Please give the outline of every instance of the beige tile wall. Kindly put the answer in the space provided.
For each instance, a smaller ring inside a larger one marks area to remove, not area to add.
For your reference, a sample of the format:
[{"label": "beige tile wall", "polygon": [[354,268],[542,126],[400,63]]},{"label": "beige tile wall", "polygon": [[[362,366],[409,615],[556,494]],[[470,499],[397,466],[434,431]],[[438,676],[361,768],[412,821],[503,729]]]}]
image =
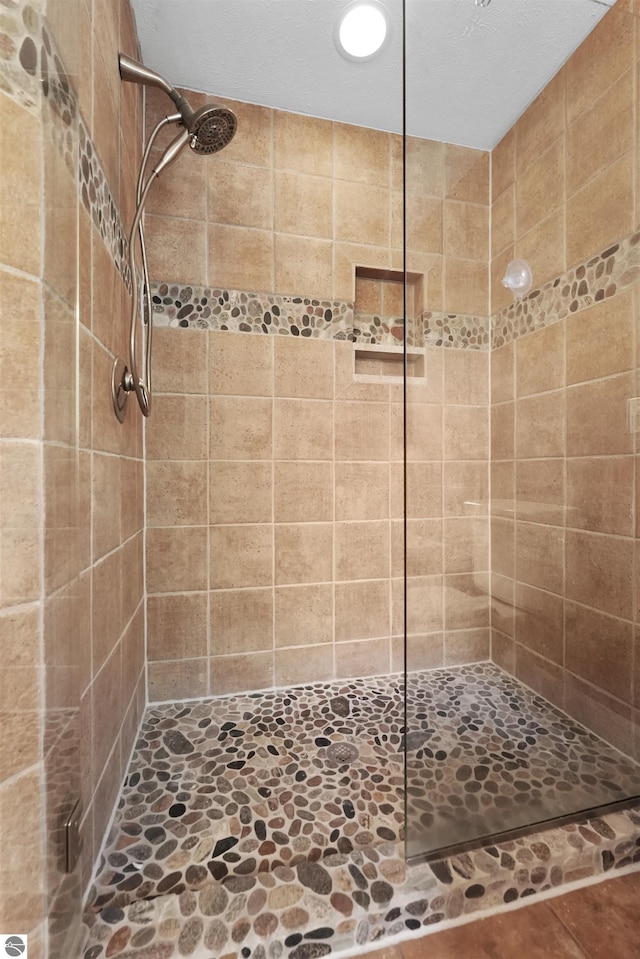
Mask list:
[{"label": "beige tile wall", "polygon": [[[114,350],[123,351],[127,299],[120,276],[78,197],[77,152],[68,164],[54,143],[57,121],[44,100],[30,112],[2,94],[0,205],[4,212],[0,240],[1,340],[0,442],[1,536],[0,633],[3,652],[2,699],[3,746],[0,752],[0,927],[28,931],[38,943],[34,957],[67,957],[75,953],[82,895],[118,791],[143,704],[142,507],[141,431],[139,418],[118,429],[111,409],[109,375]],[[133,18],[127,2],[93,4],[85,0],[57,0],[48,4],[48,27],[78,97],[86,127],[95,140],[116,203],[128,205],[134,177],[119,176],[138,162],[140,134],[121,139],[120,130],[141,130],[141,99],[122,89],[117,73],[117,50],[138,51]],[[83,856],[73,875],[63,875],[61,825],[78,796],[84,801]],[[77,138],[77,124],[62,137]]]},{"label": "beige tile wall", "polygon": [[536,287],[632,232],[637,221],[637,166],[636,77],[638,66],[636,47],[637,22],[620,4],[608,13],[492,152],[491,255],[491,310],[493,314],[510,302],[511,293],[500,284],[507,262],[517,256],[531,262]]},{"label": "beige tile wall", "polygon": [[[150,698],[163,699],[402,668],[402,395],[400,386],[354,384],[352,344],[170,329],[157,331],[156,352],[158,401],[147,431],[147,562]],[[224,152],[205,161],[185,154],[158,183],[147,215],[151,277],[250,290],[355,299],[355,266],[402,269],[402,142],[398,136],[233,102],[239,132]],[[408,428],[411,579],[411,655],[416,667],[488,656],[488,354],[432,351],[427,360],[427,385],[413,389]],[[488,314],[489,154],[428,141],[408,140],[408,268],[423,275],[422,294],[427,309]],[[402,304],[371,282],[375,303],[359,280],[359,309],[397,313]],[[197,623],[197,638],[177,635],[172,625],[183,616]],[[166,106],[151,90],[148,100],[147,128]],[[444,473],[455,489],[443,495]],[[195,106],[206,98],[188,93]]]},{"label": "beige tile wall", "polygon": [[[84,661],[80,714],[85,733],[82,745],[82,794],[85,807],[83,877],[85,886],[100,846],[124,773],[144,705],[144,621],[142,416],[132,401],[124,425],[117,422],[111,405],[110,379],[113,356],[126,354],[128,339],[130,299],[112,259],[83,206],[79,208],[79,246],[81,283],[79,344],[81,385],[79,431],[81,526],[81,593],[86,634],[91,640]],[[80,42],[79,93],[84,120],[93,139],[113,197],[120,210],[125,232],[132,218],[142,136],[142,95],[138,87],[120,82],[117,59],[118,51],[140,57],[133,16],[128,0],[108,3],[77,0]],[[71,14],[63,5],[65,19]]]},{"label": "beige tile wall", "polygon": [[[380,673],[402,669],[403,507],[402,386],[354,382],[351,343],[190,330],[158,329],[155,343],[157,393],[154,415],[147,425],[147,551],[149,695],[152,700],[202,695],[331,678]],[[410,653],[414,668],[486,658],[489,650],[488,563],[488,353],[432,350],[427,357],[427,384],[412,386],[409,435]],[[462,375],[475,385],[461,390]]]},{"label": "beige tile wall", "polygon": [[0,925],[34,933],[42,928],[47,909],[43,788],[45,776],[41,739],[45,700],[42,681],[41,626],[43,577],[40,561],[43,551],[42,506],[42,452],[40,372],[35,362],[44,341],[41,308],[40,258],[41,216],[44,187],[41,173],[42,119],[2,94],[0,98],[0,154],[3,175],[0,179],[0,205],[3,212],[0,236],[0,341],[2,376],[0,391],[0,570],[0,644],[3,668],[0,672],[2,739],[0,750],[0,822],[2,826],[0,865]]},{"label": "beige tile wall", "polygon": [[[637,626],[636,436],[627,427],[627,400],[638,394],[637,338],[638,294],[632,289],[492,352],[492,655],[495,660],[622,749],[638,750],[637,719],[639,715]],[[625,12],[612,10],[495,149],[492,159],[492,240],[493,310],[506,302],[497,280],[506,260],[513,254],[530,259],[536,283],[541,283],[629,234],[637,224],[634,196],[637,172],[636,26]]]},{"label": "beige tile wall", "polygon": [[[355,265],[402,270],[402,138],[396,135],[229,101],[239,120],[236,136],[226,149],[215,157],[200,158],[185,154],[162,177],[151,195],[146,220],[150,249],[150,267],[153,278],[274,293],[354,300]],[[489,153],[410,137],[407,143],[407,187],[409,194],[407,226],[407,269],[425,275],[425,294],[431,310],[488,315]],[[147,96],[147,130],[166,112],[165,97],[152,89]],[[195,108],[206,101],[204,94],[186,93]]]}]

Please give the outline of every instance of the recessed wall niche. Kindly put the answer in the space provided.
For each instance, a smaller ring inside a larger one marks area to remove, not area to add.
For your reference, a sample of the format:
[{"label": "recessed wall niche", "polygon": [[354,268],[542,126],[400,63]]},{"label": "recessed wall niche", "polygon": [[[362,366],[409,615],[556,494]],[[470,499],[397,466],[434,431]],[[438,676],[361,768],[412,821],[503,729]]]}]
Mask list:
[{"label": "recessed wall niche", "polygon": [[[386,342],[380,345],[354,344],[354,375],[360,380],[376,381],[382,378],[402,381],[404,370],[404,349],[405,327],[408,334],[415,328],[417,319],[424,309],[423,274],[386,269],[355,266],[355,299],[354,310],[356,323],[379,323],[388,335]],[[408,377],[425,377],[425,360],[424,349],[407,347],[406,369]],[[415,342],[415,338],[408,336],[407,343]]]}]

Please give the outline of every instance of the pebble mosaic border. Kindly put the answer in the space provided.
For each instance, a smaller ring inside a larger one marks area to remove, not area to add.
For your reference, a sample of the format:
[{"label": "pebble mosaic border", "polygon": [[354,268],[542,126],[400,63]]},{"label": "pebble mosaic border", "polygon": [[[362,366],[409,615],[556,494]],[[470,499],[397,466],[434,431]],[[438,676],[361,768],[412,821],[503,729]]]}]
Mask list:
[{"label": "pebble mosaic border", "polygon": [[[395,675],[362,680],[312,684],[291,689],[148,707],[90,901],[84,959],[172,959],[176,957],[246,959],[314,959],[400,934],[414,935],[437,923],[508,903],[583,878],[640,862],[640,808],[620,811],[433,862],[407,867],[399,830],[403,817],[402,726],[403,676]],[[410,761],[430,769],[435,781],[426,783],[429,799],[448,806],[449,819],[464,816],[460,796],[474,808],[478,797],[490,795],[484,784],[492,780],[510,808],[514,782],[528,780],[534,801],[536,776],[551,775],[548,795],[601,780],[615,766],[639,788],[638,768],[492,664],[478,664],[413,674],[417,687],[411,724]],[[327,762],[327,745],[343,740],[357,743],[366,753],[348,766]],[[411,819],[425,813],[413,790],[408,799]],[[513,761],[496,763],[497,751],[509,749]],[[450,803],[453,777],[457,784],[459,804]],[[496,704],[492,716],[483,699],[488,694]],[[494,772],[482,776],[481,763],[489,762]],[[476,767],[464,766],[465,747]],[[450,777],[442,776],[440,766],[454,768]]]},{"label": "pebble mosaic border", "polygon": [[128,243],[118,207],[113,197],[98,155],[79,110],[78,97],[58,51],[51,31],[36,5],[28,0],[0,0],[0,89],[32,112],[38,113],[41,94],[51,107],[49,131],[71,175],[77,178],[82,202],[126,284],[130,290],[130,274],[128,262]]},{"label": "pebble mosaic border", "polygon": [[[490,318],[472,315],[425,311],[407,326],[407,345],[486,350],[498,348],[529,333],[534,332],[633,287],[640,278],[640,231],[610,246],[506,307]],[[164,282],[154,284],[155,325],[223,329],[259,333],[272,332],[374,343],[397,343],[402,341],[402,318],[353,316],[353,304],[346,301],[326,301],[221,290]],[[281,311],[274,323],[274,304]],[[211,307],[211,298],[218,299],[215,309]]]},{"label": "pebble mosaic border", "polygon": [[497,348],[525,335],[538,330],[631,288],[640,279],[640,231],[611,245],[599,253],[533,291],[521,300],[517,300],[492,317],[491,347]]},{"label": "pebble mosaic border", "polygon": [[[163,281],[152,282],[155,327],[166,327],[298,336],[310,338],[334,339],[373,344],[397,345],[403,342],[405,330],[403,318],[394,316],[354,314],[354,303],[349,301],[242,291]],[[407,345],[419,347],[430,345],[466,349],[489,349],[490,339],[486,318],[471,315],[424,312],[415,320],[409,319],[407,325]]]},{"label": "pebble mosaic border", "polygon": [[490,324],[487,317],[468,314],[446,314],[439,312],[424,312],[421,317],[421,322],[423,333],[423,344],[416,344],[421,345],[460,349],[489,350],[491,346]]}]

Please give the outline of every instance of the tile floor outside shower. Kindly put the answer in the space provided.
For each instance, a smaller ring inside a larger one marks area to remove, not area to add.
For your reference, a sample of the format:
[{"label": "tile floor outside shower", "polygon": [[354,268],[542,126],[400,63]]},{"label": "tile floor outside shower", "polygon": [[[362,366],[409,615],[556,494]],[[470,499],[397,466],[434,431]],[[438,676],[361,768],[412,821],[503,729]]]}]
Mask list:
[{"label": "tile floor outside shower", "polygon": [[[404,859],[404,676],[394,675],[148,707],[88,904],[85,959],[172,959],[177,956],[314,959],[401,934],[416,934],[444,920],[458,918],[640,860],[640,809],[623,810],[409,868]],[[640,768],[491,663],[410,674],[409,680],[407,817],[409,835],[431,836],[437,846],[586,808],[640,794]],[[345,763],[339,746],[357,747],[358,756]]]}]

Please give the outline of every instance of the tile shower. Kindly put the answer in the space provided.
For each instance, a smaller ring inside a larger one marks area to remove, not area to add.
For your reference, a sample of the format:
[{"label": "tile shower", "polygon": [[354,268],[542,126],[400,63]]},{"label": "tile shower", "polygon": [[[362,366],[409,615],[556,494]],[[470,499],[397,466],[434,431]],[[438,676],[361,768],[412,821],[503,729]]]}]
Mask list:
[{"label": "tile shower", "polygon": [[[2,249],[1,283],[25,311],[21,330],[3,322],[3,349],[23,363],[41,335],[45,358],[44,433],[39,432],[39,414],[4,388],[3,476],[14,489],[16,475],[44,475],[18,519],[3,523],[3,549],[12,549],[12,583],[3,570],[2,615],[12,679],[33,682],[44,668],[44,689],[7,716],[22,744],[3,759],[0,803],[14,845],[3,866],[3,929],[18,916],[36,955],[65,956],[95,860],[100,867],[89,898],[87,956],[251,955],[305,958],[426,926],[637,860],[638,815],[621,811],[407,870],[399,844],[403,823],[403,385],[381,379],[374,354],[354,367],[354,348],[424,342],[426,377],[407,388],[407,666],[417,684],[409,716],[410,758],[422,772],[429,712],[464,686],[471,711],[459,743],[484,759],[486,727],[472,718],[487,692],[518,746],[508,713],[518,704],[551,728],[563,709],[630,756],[637,755],[636,438],[626,427],[626,400],[636,394],[636,285],[640,263],[636,212],[635,33],[624,10],[610,13],[491,154],[423,140],[407,142],[407,270],[421,278],[403,331],[397,293],[402,260],[401,138],[237,103],[239,134],[223,155],[203,165],[186,156],[152,191],[147,221],[156,310],[156,403],[143,460],[139,420],[119,428],[99,388],[124,340],[128,295],[122,224],[130,222],[142,103],[113,75],[118,47],[139,56],[129,4],[49,4],[44,30],[35,4],[10,4],[9,56],[1,62],[3,120],[30,125],[47,156],[44,185],[32,170],[32,210],[46,209],[44,279],[16,225]],[[78,792],[83,792],[85,852],[70,882],[57,863],[56,825]],[[487,789],[466,789],[468,764],[447,763],[471,812],[477,792],[500,807],[523,780],[494,759]],[[538,289],[525,302],[510,305],[498,281],[514,254],[531,260]],[[414,779],[406,828],[432,825],[434,794]],[[588,792],[582,761],[612,763],[582,731],[567,760]],[[72,390],[61,388],[75,368],[95,396],[89,417]],[[332,763],[326,750],[346,738],[361,750],[350,766]],[[143,726],[143,563],[146,583],[148,701]],[[42,538],[45,582],[32,582],[33,530]],[[41,104],[33,77],[46,62],[53,95]],[[78,240],[64,263],[54,241],[61,227]],[[101,860],[98,853],[124,773],[128,776]],[[25,160],[3,179],[9,197],[29,167]],[[6,817],[16,807],[29,811],[31,830]],[[48,816],[31,798],[44,783]],[[76,349],[73,309],[76,281],[80,319]],[[560,775],[546,790],[578,788]],[[70,556],[68,528],[77,530],[77,553]],[[70,770],[62,790],[53,769]],[[180,701],[222,694],[214,703]],[[150,95],[147,122],[160,102]],[[33,295],[42,284],[44,313]]]}]

